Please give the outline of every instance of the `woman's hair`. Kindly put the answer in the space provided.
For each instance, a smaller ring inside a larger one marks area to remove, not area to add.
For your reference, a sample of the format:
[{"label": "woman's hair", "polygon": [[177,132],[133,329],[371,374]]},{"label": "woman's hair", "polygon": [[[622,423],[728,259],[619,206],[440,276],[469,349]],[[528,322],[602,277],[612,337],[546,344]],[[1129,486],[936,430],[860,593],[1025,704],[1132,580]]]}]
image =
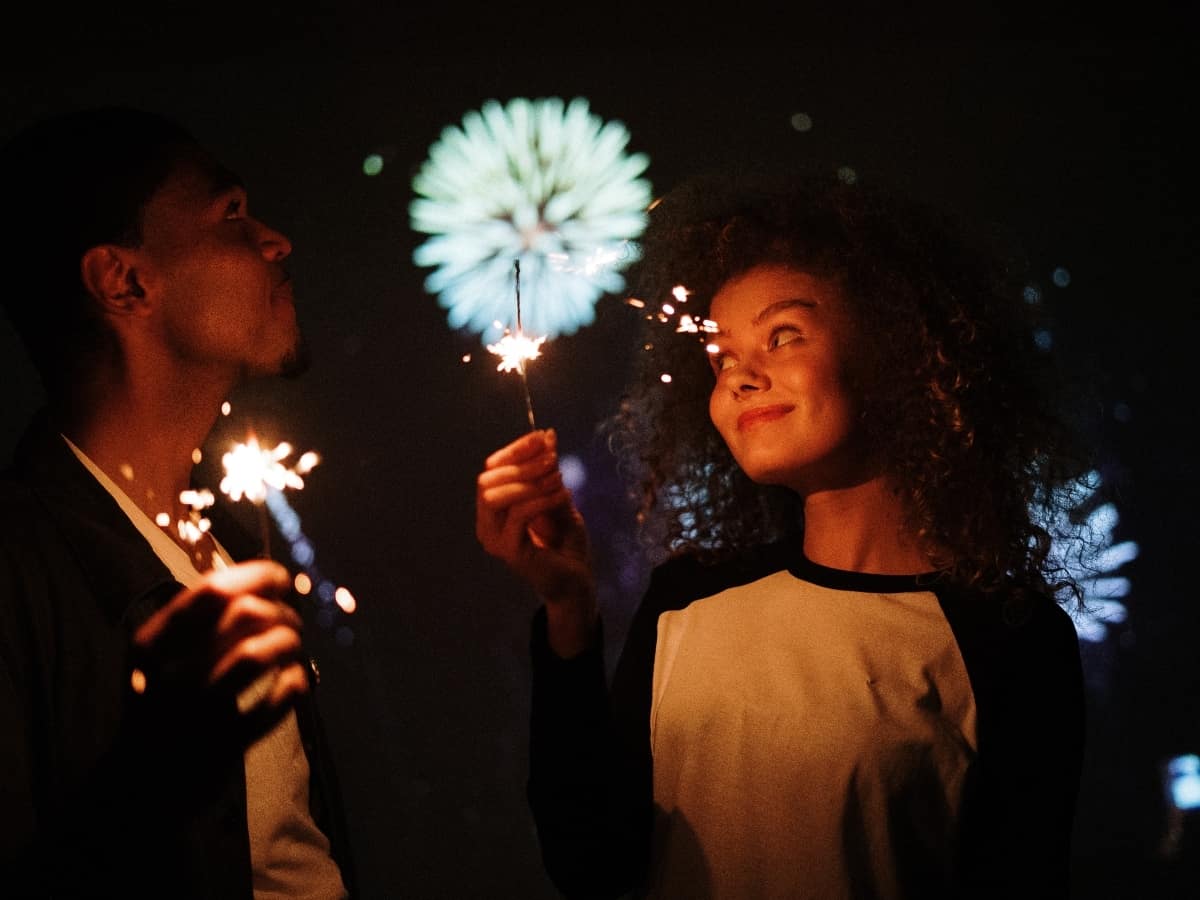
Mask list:
[{"label": "woman's hair", "polygon": [[[676,189],[654,207],[630,281],[637,299],[645,303],[644,333],[632,383],[606,430],[624,476],[634,485],[643,537],[662,554],[694,553],[713,560],[769,541],[800,537],[803,527],[800,498],[785,488],[754,484],[739,468],[707,415],[713,380],[704,349],[704,331],[679,330],[684,316],[702,323],[713,295],[724,282],[760,264],[784,264],[833,281],[845,298],[853,331],[849,378],[861,404],[863,429],[886,474],[907,501],[913,528],[934,567],[945,570],[955,583],[986,591],[1011,581],[1048,593],[1076,590],[1067,567],[1052,549],[1053,523],[1064,523],[1073,498],[1065,489],[1087,471],[1083,445],[1060,414],[1050,358],[1036,343],[1042,307],[1011,250],[1002,252],[942,213],[891,192],[829,176],[802,175],[782,180],[742,176],[701,176]],[[677,285],[690,292],[682,304],[671,293]]]}]

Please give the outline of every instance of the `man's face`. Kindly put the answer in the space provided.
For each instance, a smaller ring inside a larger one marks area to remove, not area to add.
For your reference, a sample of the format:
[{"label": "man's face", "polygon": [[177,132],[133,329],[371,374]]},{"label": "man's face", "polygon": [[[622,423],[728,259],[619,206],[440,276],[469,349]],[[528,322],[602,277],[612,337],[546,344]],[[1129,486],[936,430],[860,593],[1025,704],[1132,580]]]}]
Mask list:
[{"label": "man's face", "polygon": [[238,380],[252,376],[288,373],[296,368],[302,348],[293,302],[291,282],[282,264],[292,250],[288,238],[249,215],[246,192],[235,177],[218,166],[199,160],[180,163],[144,207],[138,277],[155,309],[165,350],[176,361],[218,371],[232,371]]}]

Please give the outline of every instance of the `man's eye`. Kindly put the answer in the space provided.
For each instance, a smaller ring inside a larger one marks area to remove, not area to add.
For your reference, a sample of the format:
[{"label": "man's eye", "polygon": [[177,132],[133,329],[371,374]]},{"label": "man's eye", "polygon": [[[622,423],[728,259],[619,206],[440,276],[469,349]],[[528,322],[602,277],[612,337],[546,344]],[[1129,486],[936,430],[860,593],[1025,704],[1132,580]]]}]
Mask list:
[{"label": "man's eye", "polygon": [[792,326],[779,326],[771,332],[768,344],[770,350],[802,338],[801,332],[796,328]]},{"label": "man's eye", "polygon": [[241,199],[236,198],[229,201],[225,211],[225,218],[230,219],[235,219],[244,217],[244,206]]}]

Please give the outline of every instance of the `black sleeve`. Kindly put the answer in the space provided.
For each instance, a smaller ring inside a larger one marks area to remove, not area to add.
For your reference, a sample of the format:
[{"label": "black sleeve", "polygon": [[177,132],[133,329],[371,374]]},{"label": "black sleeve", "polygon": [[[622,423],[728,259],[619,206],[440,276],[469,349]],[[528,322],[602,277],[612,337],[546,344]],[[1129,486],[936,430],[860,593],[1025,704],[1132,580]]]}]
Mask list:
[{"label": "black sleeve", "polygon": [[[649,733],[643,743],[620,739],[605,680],[602,634],[579,656],[563,661],[548,646],[544,607],[536,614],[533,625],[530,772],[527,790],[547,875],[566,898],[620,897],[642,879],[648,859],[652,816]],[[648,703],[650,683],[644,685]]]},{"label": "black sleeve", "polygon": [[[182,882],[174,896],[241,897],[250,884],[249,852],[244,837],[219,819],[228,812],[245,809],[241,748],[220,738],[215,724],[230,721],[237,711],[233,701],[209,708],[191,704],[184,712],[163,707],[150,696],[134,696],[124,664],[125,650],[105,642],[93,654],[80,630],[100,626],[82,615],[66,623],[54,609],[86,607],[90,597],[80,589],[62,594],[73,570],[66,556],[55,574],[32,541],[22,542],[8,529],[0,530],[0,802],[0,883],[5,897],[109,896],[119,884],[122,898],[160,897],[164,885]],[[221,859],[221,866],[188,867],[189,847],[204,846],[206,860]],[[167,584],[144,599],[155,607],[166,601],[179,585]]]},{"label": "black sleeve", "polygon": [[951,616],[976,697],[979,754],[968,792],[957,877],[961,896],[1067,898],[1070,894],[1071,837],[1083,758],[1085,722],[1085,697],[1077,634],[1066,611],[1045,599],[1017,622],[1005,621],[1004,609],[983,614],[984,603],[965,614],[963,605]]},{"label": "black sleeve", "polygon": [[677,557],[656,567],[631,623],[609,690],[605,680],[602,632],[585,652],[567,661],[556,656],[548,645],[544,607],[534,616],[532,642],[532,686],[529,797],[547,874],[566,898],[618,897],[645,882],[649,868],[654,817],[650,719],[658,618],[662,613],[773,571],[782,563],[780,547],[761,548],[725,563],[706,565],[691,557]]}]

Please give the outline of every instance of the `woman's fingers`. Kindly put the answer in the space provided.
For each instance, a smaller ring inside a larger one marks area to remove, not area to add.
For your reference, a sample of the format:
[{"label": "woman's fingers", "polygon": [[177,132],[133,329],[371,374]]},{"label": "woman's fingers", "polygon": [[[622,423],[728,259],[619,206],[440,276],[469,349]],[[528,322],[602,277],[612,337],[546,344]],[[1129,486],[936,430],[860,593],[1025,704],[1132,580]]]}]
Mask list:
[{"label": "woman's fingers", "polygon": [[485,469],[493,469],[500,466],[515,465],[526,462],[547,451],[554,453],[556,449],[556,435],[552,428],[540,431],[529,432],[491,454],[485,461]]}]

